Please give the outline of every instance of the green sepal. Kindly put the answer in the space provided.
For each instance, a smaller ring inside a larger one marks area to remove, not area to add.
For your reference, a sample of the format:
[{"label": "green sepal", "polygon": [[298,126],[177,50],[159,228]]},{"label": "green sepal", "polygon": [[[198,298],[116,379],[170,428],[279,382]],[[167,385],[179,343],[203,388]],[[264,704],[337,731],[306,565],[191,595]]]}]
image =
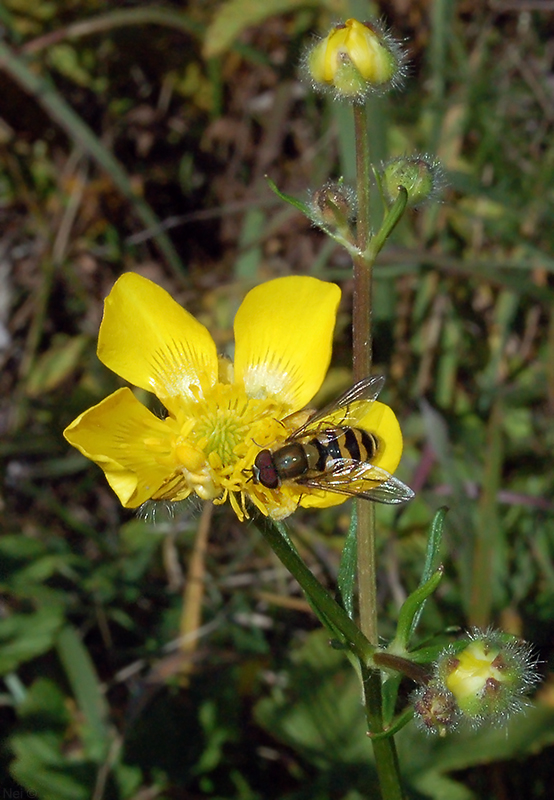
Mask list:
[{"label": "green sepal", "polygon": [[437,661],[438,657],[444,653],[446,645],[449,647],[449,651],[453,656],[462,651],[468,646],[468,639],[462,639],[454,641],[444,641],[442,636],[431,644],[426,645],[410,652],[409,656],[411,661],[416,664],[431,664]]}]

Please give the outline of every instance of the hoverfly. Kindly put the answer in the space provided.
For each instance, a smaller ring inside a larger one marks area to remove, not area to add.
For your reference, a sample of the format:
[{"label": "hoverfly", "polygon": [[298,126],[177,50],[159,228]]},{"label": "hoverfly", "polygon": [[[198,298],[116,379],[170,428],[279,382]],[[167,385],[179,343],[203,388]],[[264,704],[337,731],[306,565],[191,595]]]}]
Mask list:
[{"label": "hoverfly", "polygon": [[253,480],[270,489],[276,489],[284,482],[291,482],[298,486],[352,496],[389,504],[405,502],[414,496],[414,492],[406,485],[383,469],[370,463],[379,451],[380,443],[377,435],[356,426],[367,413],[369,404],[375,401],[384,383],[384,376],[373,376],[361,380],[345,392],[336,400],[313,415],[274,450],[264,449],[257,454],[252,470]]}]

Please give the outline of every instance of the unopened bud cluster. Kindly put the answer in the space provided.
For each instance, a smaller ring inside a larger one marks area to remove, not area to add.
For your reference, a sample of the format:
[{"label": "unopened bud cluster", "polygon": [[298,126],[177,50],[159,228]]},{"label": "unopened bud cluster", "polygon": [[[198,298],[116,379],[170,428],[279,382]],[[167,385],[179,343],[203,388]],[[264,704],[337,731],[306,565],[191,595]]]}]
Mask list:
[{"label": "unopened bud cluster", "polygon": [[414,692],[412,699],[416,720],[422,729],[443,735],[454,729],[463,721],[469,722],[475,728],[485,723],[502,724],[513,714],[523,709],[525,705],[523,697],[537,682],[536,663],[528,644],[497,631],[482,631],[474,630],[463,649],[456,645],[445,649],[436,662],[433,675],[429,682]]},{"label": "unopened bud cluster", "polygon": [[399,45],[378,23],[360,22],[354,19],[350,19],[333,27],[329,34],[308,51],[305,60],[305,68],[315,90],[331,90],[337,99],[344,99],[360,103],[372,92],[382,93],[399,84],[404,74],[404,55]]}]

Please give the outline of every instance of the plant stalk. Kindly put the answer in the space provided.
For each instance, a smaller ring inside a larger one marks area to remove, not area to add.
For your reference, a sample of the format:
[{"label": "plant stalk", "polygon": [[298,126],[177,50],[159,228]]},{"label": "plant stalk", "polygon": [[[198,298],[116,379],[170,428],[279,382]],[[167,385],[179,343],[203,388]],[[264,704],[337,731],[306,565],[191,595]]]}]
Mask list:
[{"label": "plant stalk", "polygon": [[[354,380],[358,381],[370,374],[372,365],[372,336],[371,319],[372,297],[372,275],[373,261],[367,258],[366,254],[370,233],[370,159],[366,107],[358,104],[353,107],[354,113],[357,174],[357,197],[358,201],[357,242],[358,252],[354,258],[353,339],[353,366]],[[375,527],[373,504],[358,499],[357,513],[358,575],[359,609],[361,630],[375,646],[378,642],[376,603]]]},{"label": "plant stalk", "polygon": [[[353,372],[355,382],[371,374],[372,365],[372,274],[376,253],[368,246],[370,238],[370,207],[371,171],[367,111],[365,105],[357,104],[352,107],[354,113],[358,210],[356,243],[358,251],[353,258],[354,280],[353,315]],[[357,532],[358,588],[360,627],[362,632],[373,645],[378,645],[375,519],[374,504],[360,498],[357,502]],[[403,796],[397,754],[394,740],[392,736],[372,740],[381,793],[383,800],[402,800]],[[369,733],[382,733],[383,727],[381,672],[361,663],[364,686],[364,702]]]},{"label": "plant stalk", "polygon": [[340,633],[350,649],[364,665],[372,659],[375,649],[344,610],[331,596],[313,574],[300,557],[286,537],[279,531],[278,526],[269,519],[256,514],[255,521],[260,532],[280,560],[298,582],[310,601],[314,610],[318,611],[323,621],[329,622],[332,634]]},{"label": "plant stalk", "polygon": [[[393,736],[387,737],[378,737],[371,740],[373,748],[381,793],[383,800],[405,800],[400,780],[400,771],[395,742]],[[382,731],[382,709],[381,672],[362,666],[362,676],[364,687],[364,693],[365,711],[369,732],[379,733]]]}]

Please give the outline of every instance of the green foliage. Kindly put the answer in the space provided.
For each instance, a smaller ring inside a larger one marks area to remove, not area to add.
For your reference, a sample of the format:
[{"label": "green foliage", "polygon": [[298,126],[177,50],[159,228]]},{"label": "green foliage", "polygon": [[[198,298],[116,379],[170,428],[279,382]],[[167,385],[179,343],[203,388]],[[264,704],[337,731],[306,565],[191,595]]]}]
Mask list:
[{"label": "green foliage", "polygon": [[[260,701],[255,708],[256,719],[265,729],[316,768],[318,777],[313,788],[315,796],[322,800],[336,793],[342,797],[347,797],[349,791],[358,790],[363,796],[376,790],[376,777],[368,759],[363,710],[360,701],[360,684],[356,675],[346,664],[342,653],[329,647],[327,638],[322,631],[310,635],[302,646],[294,652],[285,687],[276,687],[270,696]],[[299,798],[309,794],[300,793]]]},{"label": "green foliage", "polygon": [[[211,23],[206,32],[205,43],[205,53],[207,57],[219,56],[229,48],[240,34],[247,28],[253,25],[258,25],[272,16],[289,13],[309,5],[320,6],[326,4],[312,0],[270,0],[262,4],[252,0],[226,0],[217,11]],[[333,4],[328,2],[329,7]]]}]

